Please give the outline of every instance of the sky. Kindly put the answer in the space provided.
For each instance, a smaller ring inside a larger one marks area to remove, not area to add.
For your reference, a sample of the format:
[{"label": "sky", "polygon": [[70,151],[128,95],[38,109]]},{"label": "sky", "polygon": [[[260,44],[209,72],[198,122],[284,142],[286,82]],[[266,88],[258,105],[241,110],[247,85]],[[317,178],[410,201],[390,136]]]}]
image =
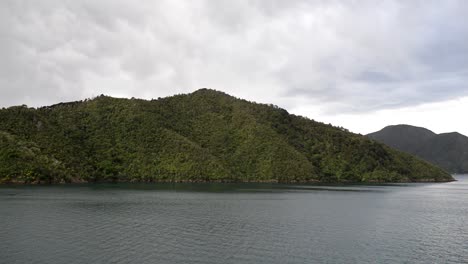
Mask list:
[{"label": "sky", "polygon": [[0,5],[0,107],[24,104],[34,107],[88,98],[103,94],[118,97],[154,98],[192,92],[203,87],[219,90],[240,98],[258,102],[276,104],[292,113],[346,128],[354,132],[364,134],[395,124],[408,124],[425,127],[438,133],[456,131],[468,135],[468,25],[468,1],[462,0],[431,1],[403,0],[399,1],[311,0],[189,0],[128,1],[118,0],[1,0]]}]

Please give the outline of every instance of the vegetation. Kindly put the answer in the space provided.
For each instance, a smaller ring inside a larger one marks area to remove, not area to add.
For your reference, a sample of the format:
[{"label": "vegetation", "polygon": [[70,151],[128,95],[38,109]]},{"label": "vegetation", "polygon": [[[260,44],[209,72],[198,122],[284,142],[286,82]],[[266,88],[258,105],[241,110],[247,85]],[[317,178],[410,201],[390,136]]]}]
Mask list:
[{"label": "vegetation", "polygon": [[433,132],[424,128],[417,127],[406,125],[398,125],[394,126],[389,126],[377,132],[369,134],[369,137],[395,148],[417,156],[446,170],[453,173],[468,173],[468,137],[455,132],[451,133],[436,134]]},{"label": "vegetation", "polygon": [[0,110],[0,181],[5,182],[24,182],[28,183],[45,182],[55,183],[60,182],[138,181],[147,182],[158,181],[301,182],[388,182],[411,181],[445,181],[452,180],[451,176],[442,170],[412,156],[394,150],[368,138],[299,116],[291,115],[286,111],[273,105],[258,104],[235,98],[221,92],[207,89],[202,89],[190,94],[173,96],[156,100],[122,99],[102,96],[89,100],[60,104],[34,109],[23,105]]}]

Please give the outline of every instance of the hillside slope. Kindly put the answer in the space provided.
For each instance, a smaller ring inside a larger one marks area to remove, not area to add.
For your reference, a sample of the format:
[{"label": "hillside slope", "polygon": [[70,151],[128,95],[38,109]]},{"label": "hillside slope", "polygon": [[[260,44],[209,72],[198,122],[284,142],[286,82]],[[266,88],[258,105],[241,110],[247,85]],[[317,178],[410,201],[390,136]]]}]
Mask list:
[{"label": "hillside slope", "polygon": [[[442,170],[408,154],[402,153],[362,136],[302,117],[288,114],[285,110],[272,105],[258,104],[235,98],[221,92],[207,89],[202,89],[190,94],[178,95],[157,100],[121,99],[103,96],[88,100],[60,104],[36,109],[23,106],[18,106],[0,110],[0,136],[2,147],[0,154],[0,178],[4,182],[26,182],[173,181],[286,182],[390,182],[413,181],[446,181],[453,180],[451,176]],[[25,143],[35,147],[27,158],[17,154]]]},{"label": "hillside slope", "polygon": [[377,132],[367,135],[371,138],[379,141],[395,148],[417,156],[446,170],[453,173],[468,173],[468,137],[455,132],[451,133],[436,134],[429,130],[423,128],[406,125],[398,125],[394,126],[389,126]]}]

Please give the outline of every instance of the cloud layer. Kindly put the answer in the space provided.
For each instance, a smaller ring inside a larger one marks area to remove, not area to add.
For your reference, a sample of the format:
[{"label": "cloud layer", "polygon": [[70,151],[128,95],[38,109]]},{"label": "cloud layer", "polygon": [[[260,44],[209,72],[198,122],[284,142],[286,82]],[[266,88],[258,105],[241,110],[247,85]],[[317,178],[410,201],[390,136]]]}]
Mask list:
[{"label": "cloud layer", "polygon": [[94,0],[70,1],[61,0],[29,1],[3,0],[0,4],[0,106],[24,104],[36,106],[89,97],[103,93],[114,96],[150,98],[188,92],[203,87],[210,87],[252,100],[277,104],[288,109],[297,109],[306,105],[313,105],[318,115],[362,114],[460,98],[468,95],[468,44],[467,1],[300,1],[265,0],[250,1],[206,0],[182,1],[170,0],[150,1]]}]

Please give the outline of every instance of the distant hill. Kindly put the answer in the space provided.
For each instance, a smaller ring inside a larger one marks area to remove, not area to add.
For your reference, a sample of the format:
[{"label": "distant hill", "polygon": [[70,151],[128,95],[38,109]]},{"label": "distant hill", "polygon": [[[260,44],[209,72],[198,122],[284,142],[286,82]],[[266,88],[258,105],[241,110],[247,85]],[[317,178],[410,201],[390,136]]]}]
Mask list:
[{"label": "distant hill", "polygon": [[395,148],[417,156],[434,164],[452,173],[468,173],[468,137],[456,132],[450,133],[437,134],[427,129],[408,125],[397,125],[393,126],[388,126],[377,132],[367,135],[371,138],[379,141]]},{"label": "distant hill", "polygon": [[376,182],[449,181],[453,179],[449,174],[438,168],[408,154],[400,152],[360,135],[354,134],[342,129],[291,114],[277,106],[253,103],[211,89],[202,89],[190,94],[184,94],[155,100],[123,99],[101,96],[88,100],[65,103],[39,108],[16,106],[0,110],[0,181],[5,183],[70,182],[132,181],[145,182],[194,182],[211,181],[234,182]]}]

